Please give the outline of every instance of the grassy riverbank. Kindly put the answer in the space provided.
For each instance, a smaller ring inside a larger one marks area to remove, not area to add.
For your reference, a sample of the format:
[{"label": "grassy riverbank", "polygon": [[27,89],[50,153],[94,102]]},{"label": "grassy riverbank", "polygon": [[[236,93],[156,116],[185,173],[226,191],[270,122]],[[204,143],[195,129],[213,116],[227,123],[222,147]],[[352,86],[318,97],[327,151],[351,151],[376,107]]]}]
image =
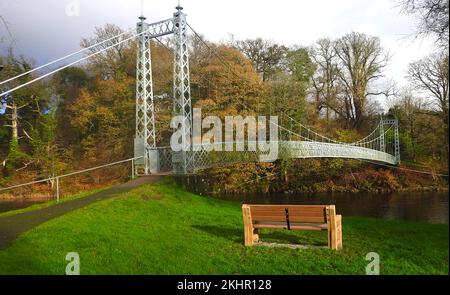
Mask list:
[{"label": "grassy riverbank", "polygon": [[[0,212],[0,217],[4,217],[9,216],[16,214],[27,212],[39,209],[41,209],[49,207],[58,203],[56,199],[55,200],[51,200],[46,202],[35,204],[24,208],[12,210],[4,212]],[[109,187],[102,187],[104,188],[99,188],[82,192],[65,197],[60,199],[59,203],[63,203],[66,202],[85,197],[92,194],[102,191],[108,188]]]},{"label": "grassy riverbank", "polygon": [[[68,252],[79,252],[82,274],[364,274],[367,263],[364,258],[368,252],[377,252],[380,256],[382,274],[448,274],[448,225],[437,225],[398,221],[391,221],[343,216],[344,250],[337,252],[323,248],[297,249],[260,247],[244,248],[243,243],[243,229],[240,203],[224,201],[198,196],[184,191],[168,179],[162,183],[150,184],[119,195],[115,198],[99,202],[50,221],[20,236],[11,247],[0,252],[0,274],[64,274],[66,264],[65,257]],[[271,231],[266,229],[261,235],[261,240],[316,245],[326,245],[326,232]]]}]

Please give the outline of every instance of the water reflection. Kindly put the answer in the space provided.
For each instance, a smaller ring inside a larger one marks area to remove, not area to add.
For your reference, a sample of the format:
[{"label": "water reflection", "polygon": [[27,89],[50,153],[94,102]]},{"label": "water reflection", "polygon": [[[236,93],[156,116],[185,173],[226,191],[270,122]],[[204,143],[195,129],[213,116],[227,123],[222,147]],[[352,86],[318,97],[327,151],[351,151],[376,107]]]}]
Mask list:
[{"label": "water reflection", "polygon": [[19,199],[0,199],[0,213],[3,212],[25,208],[35,204],[44,203],[50,200],[45,198],[41,199],[29,199],[21,198]]},{"label": "water reflection", "polygon": [[431,223],[443,223],[448,224],[449,219],[448,192],[428,192],[424,193],[403,193],[381,194],[346,194],[342,193],[324,194],[308,194],[286,195],[281,194],[269,195],[228,195],[216,196],[216,198],[239,201],[243,203],[278,204],[335,204],[338,212],[346,216],[361,216],[390,219],[397,219],[428,222]]}]

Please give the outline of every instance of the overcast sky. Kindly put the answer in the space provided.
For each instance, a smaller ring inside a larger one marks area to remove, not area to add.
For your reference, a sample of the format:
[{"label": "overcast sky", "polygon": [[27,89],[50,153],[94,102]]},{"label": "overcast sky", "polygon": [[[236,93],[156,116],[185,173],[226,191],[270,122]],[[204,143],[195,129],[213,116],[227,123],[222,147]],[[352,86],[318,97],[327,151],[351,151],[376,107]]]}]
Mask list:
[{"label": "overcast sky", "polygon": [[[432,42],[428,40],[415,40],[406,37],[414,31],[415,19],[400,14],[397,0],[281,0],[275,1],[263,0],[180,0],[190,23],[197,31],[213,41],[226,41],[232,33],[236,39],[262,37],[287,45],[298,45],[309,46],[322,37],[336,38],[353,31],[361,32],[380,37],[382,45],[393,56],[385,75],[391,77],[401,85],[406,85],[405,70],[411,61],[419,59],[432,51]],[[109,23],[114,23],[125,29],[134,27],[141,9],[141,0],[0,0],[0,50],[4,51],[11,43],[11,36],[15,37],[14,47],[17,52],[34,59],[37,65],[41,64],[78,50],[80,38],[91,36],[94,28]],[[144,0],[144,13],[149,23],[171,17],[179,0]],[[4,21],[9,29],[8,33]]]}]

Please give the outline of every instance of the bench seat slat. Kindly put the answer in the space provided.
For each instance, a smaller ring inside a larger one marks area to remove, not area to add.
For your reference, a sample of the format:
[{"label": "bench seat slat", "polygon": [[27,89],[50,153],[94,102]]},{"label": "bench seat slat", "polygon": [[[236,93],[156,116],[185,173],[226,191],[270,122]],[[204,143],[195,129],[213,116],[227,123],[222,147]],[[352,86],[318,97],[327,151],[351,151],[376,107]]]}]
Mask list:
[{"label": "bench seat slat", "polygon": [[[289,220],[292,224],[294,222],[301,223],[324,223],[324,216],[291,216],[290,214]],[[252,221],[253,223],[269,221],[267,222],[282,222],[286,223],[286,219],[285,216],[280,217],[278,216],[271,216],[253,217],[252,215]]]},{"label": "bench seat slat", "polygon": [[327,205],[285,205],[282,204],[278,205],[248,205],[248,208],[249,206],[251,210],[255,209],[274,208],[290,208],[309,209],[326,208]]},{"label": "bench seat slat", "polygon": [[[321,223],[325,221],[325,217],[322,213],[322,215],[295,215],[290,213],[289,216],[289,220],[295,222],[301,222],[304,220],[318,220],[316,221],[310,221],[313,222],[317,222]],[[253,221],[261,221],[268,220],[275,221],[280,220],[278,221],[283,221],[287,220],[285,215],[281,216],[277,215],[253,215],[252,218]]]},{"label": "bench seat slat", "polygon": [[[296,210],[290,209],[288,208],[289,213],[291,214],[315,216],[324,215],[324,210],[307,211],[305,210]],[[261,211],[257,210],[251,211],[252,215],[285,215],[285,211],[284,209],[282,210],[273,210]]]},{"label": "bench seat slat", "polygon": [[[290,223],[290,229],[309,230],[327,230],[327,224],[311,223]],[[282,229],[286,229],[287,227],[286,223],[280,222],[258,222],[253,225],[255,229],[256,228],[263,228]]]}]

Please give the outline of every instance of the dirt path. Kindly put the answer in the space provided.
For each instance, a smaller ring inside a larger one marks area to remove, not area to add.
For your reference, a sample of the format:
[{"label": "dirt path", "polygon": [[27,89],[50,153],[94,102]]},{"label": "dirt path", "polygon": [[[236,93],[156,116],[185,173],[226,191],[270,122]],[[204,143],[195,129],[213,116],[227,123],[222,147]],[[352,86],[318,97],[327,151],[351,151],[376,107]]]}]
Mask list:
[{"label": "dirt path", "polygon": [[65,214],[93,203],[113,197],[119,194],[130,190],[141,185],[158,181],[162,179],[165,175],[148,175],[128,182],[85,197],[61,203],[44,208],[31,211],[3,217],[0,217],[0,251],[10,246],[17,236],[45,222]]}]

